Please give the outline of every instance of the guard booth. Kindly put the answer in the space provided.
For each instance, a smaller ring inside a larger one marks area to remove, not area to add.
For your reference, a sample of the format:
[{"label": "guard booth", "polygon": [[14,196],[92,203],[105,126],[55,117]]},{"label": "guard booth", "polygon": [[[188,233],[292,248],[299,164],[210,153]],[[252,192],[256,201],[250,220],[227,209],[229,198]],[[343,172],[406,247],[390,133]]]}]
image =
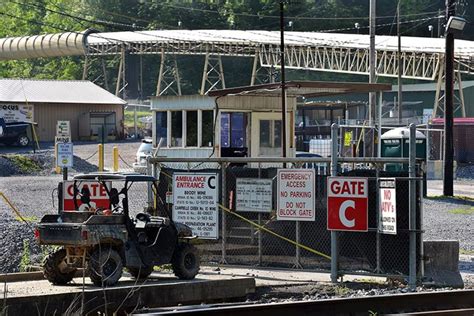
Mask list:
[{"label": "guard booth", "polygon": [[[154,147],[159,147],[159,156],[193,158],[227,157],[278,157],[282,155],[282,106],[281,83],[272,83],[210,91],[208,95],[172,96],[159,96],[151,98],[151,108],[153,112],[153,123],[152,134]],[[291,157],[295,156],[296,149],[295,140],[295,120],[297,99],[358,92],[363,93],[391,90],[391,86],[386,84],[349,83],[331,82],[289,81],[285,84],[287,156]]]},{"label": "guard booth", "polygon": [[[281,134],[282,120],[280,98],[275,96],[258,96],[254,95],[230,96],[216,98],[204,95],[194,95],[190,96],[164,96],[152,98],[151,103],[153,114],[153,147],[159,147],[159,155],[169,157],[205,158],[216,157],[272,157],[281,156]],[[296,97],[290,96],[286,98],[289,119],[287,123],[289,156],[294,156],[294,132],[290,127],[294,125],[293,116],[296,106]]]},{"label": "guard booth", "polygon": [[[381,157],[409,157],[409,142],[410,132],[408,128],[404,127],[400,127],[391,130],[385,133],[381,137]],[[416,159],[426,159],[426,138],[424,134],[419,131],[416,131]],[[408,171],[408,164],[389,164],[385,167],[387,171]]]}]

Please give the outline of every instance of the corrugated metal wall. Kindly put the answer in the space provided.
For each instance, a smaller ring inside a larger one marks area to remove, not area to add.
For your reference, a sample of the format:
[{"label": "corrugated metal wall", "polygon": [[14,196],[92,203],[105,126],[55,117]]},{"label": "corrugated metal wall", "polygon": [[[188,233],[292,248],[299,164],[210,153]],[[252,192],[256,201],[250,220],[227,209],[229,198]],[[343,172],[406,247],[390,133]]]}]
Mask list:
[{"label": "corrugated metal wall", "polygon": [[[71,125],[72,140],[75,141],[79,140],[79,136],[83,136],[87,132],[86,127],[80,122],[89,117],[87,113],[94,112],[116,112],[116,129],[118,132],[118,136],[124,135],[121,125],[123,119],[122,110],[122,105],[104,105],[82,104],[57,104],[35,103],[34,106],[34,121],[38,124],[37,128],[38,136],[40,141],[53,141],[56,134],[56,125],[58,120],[69,120]],[[81,127],[81,135],[78,134]]]}]

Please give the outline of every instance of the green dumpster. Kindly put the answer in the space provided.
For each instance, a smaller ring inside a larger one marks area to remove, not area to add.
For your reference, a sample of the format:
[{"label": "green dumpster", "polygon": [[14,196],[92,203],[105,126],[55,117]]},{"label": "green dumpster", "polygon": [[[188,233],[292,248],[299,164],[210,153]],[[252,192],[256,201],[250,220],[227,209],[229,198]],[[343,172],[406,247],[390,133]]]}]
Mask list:
[{"label": "green dumpster", "polygon": [[[381,137],[381,157],[409,157],[409,137],[410,133],[409,129],[405,127],[393,129],[385,133]],[[424,134],[419,131],[416,131],[416,158],[426,159],[426,138]],[[386,164],[386,171],[408,171],[408,164]]]}]

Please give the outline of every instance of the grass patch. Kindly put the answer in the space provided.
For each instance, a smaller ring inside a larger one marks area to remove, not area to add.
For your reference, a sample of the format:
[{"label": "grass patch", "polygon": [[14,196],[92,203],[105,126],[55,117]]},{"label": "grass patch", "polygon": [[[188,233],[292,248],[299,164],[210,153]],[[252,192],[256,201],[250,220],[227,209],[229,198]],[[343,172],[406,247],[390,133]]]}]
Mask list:
[{"label": "grass patch", "polygon": [[15,216],[15,220],[20,221],[20,222],[24,220],[25,221],[30,223],[34,223],[38,222],[38,218],[35,216],[22,216],[22,218],[18,217],[20,216]]},{"label": "grass patch", "polygon": [[466,196],[459,195],[455,196],[450,196],[439,195],[435,196],[428,196],[427,199],[438,200],[450,200],[467,201],[474,202],[474,198]]},{"label": "grass patch", "polygon": [[467,255],[474,255],[474,251],[467,250],[462,248],[460,248],[459,251],[460,254]]},{"label": "grass patch", "polygon": [[4,157],[6,158],[12,162],[21,172],[26,173],[38,172],[41,171],[41,167],[33,160],[30,158],[20,155],[9,155]]},{"label": "grass patch", "polygon": [[[125,127],[134,127],[134,111],[132,110],[125,110],[124,113],[125,117],[124,122]],[[139,120],[140,118],[152,115],[152,111],[137,111],[137,127],[139,128],[143,128],[144,124]]]},{"label": "grass patch", "polygon": [[454,209],[447,211],[452,214],[469,215],[473,215],[474,213],[474,207],[470,207],[472,208],[464,209],[466,208]]}]

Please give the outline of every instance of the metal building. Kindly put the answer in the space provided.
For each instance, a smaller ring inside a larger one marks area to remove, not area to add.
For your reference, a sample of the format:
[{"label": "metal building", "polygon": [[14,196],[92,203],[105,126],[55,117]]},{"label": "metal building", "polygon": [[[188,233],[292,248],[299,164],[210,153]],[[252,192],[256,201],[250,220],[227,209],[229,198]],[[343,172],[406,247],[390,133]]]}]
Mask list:
[{"label": "metal building", "polygon": [[123,138],[123,109],[126,102],[89,81],[71,81],[24,79],[0,79],[0,114],[7,122],[18,121],[36,122],[39,141],[54,141],[57,121],[62,120],[70,121],[72,140],[97,140],[103,137],[107,140]]}]

